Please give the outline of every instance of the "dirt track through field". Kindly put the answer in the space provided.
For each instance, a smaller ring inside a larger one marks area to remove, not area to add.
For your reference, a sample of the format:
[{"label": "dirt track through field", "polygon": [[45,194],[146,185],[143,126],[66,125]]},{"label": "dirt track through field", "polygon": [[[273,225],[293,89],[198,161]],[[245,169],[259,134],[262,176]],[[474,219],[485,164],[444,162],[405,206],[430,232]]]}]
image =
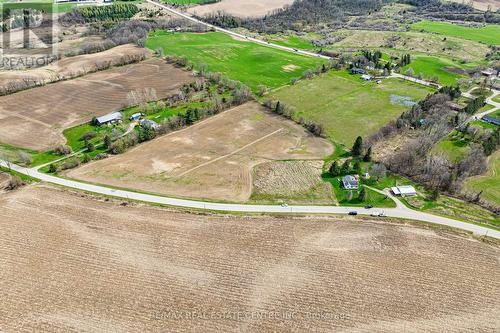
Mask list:
[{"label": "dirt track through field", "polygon": [[122,206],[119,202],[96,200],[83,194],[37,185],[0,196],[0,329],[5,332],[169,332],[173,331],[200,332],[428,332],[496,332],[500,330],[500,249],[475,240],[419,227],[343,218],[242,217],[195,215],[139,205]]},{"label": "dirt track through field", "polygon": [[91,120],[93,116],[99,116],[122,109],[126,104],[126,97],[129,92],[138,89],[151,88],[155,89],[158,98],[164,98],[175,92],[184,84],[192,80],[190,73],[167,64],[158,59],[152,59],[136,64],[124,66],[84,76],[76,79],[50,84],[43,87],[35,88],[10,95],[0,97],[0,143],[6,143],[16,146],[38,150],[48,150],[66,142],[62,134],[63,130]]},{"label": "dirt track through field", "polygon": [[270,160],[305,160],[322,159],[333,152],[333,147],[328,141],[313,136],[298,125],[281,117],[268,113],[255,101],[237,107],[205,120],[185,129],[156,139],[138,146],[123,154],[88,164],[68,172],[68,177],[110,185],[175,196],[231,201],[248,201],[252,191],[252,168],[260,163]]},{"label": "dirt track through field", "polygon": [[219,157],[202,164],[199,165],[179,174],[178,177],[181,177],[193,171],[198,169],[209,165],[218,161],[234,155],[256,144],[257,143],[262,141],[282,131],[283,129],[281,128],[260,138],[234,151],[228,154]]}]

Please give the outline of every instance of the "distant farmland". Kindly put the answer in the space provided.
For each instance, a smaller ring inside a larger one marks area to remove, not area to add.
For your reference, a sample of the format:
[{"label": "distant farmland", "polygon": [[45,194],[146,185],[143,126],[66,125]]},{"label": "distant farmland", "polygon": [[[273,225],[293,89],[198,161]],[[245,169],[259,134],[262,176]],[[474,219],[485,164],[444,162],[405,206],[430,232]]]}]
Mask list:
[{"label": "distant farmland", "polygon": [[414,101],[418,101],[432,91],[422,86],[408,83],[397,79],[385,79],[378,85],[373,82],[362,82],[359,77],[342,72],[330,72],[319,77],[309,80],[302,81],[293,86],[286,87],[270,94],[267,98],[283,102],[296,109],[295,118],[302,118],[312,120],[324,126],[327,134],[332,140],[350,146],[358,135],[365,136],[374,133],[381,127],[410,107],[403,103]]},{"label": "distant farmland", "polygon": [[421,21],[412,25],[413,30],[423,30],[440,34],[447,36],[451,36],[466,39],[482,42],[491,45],[500,45],[500,25],[488,25],[480,28],[468,27],[443,22]]},{"label": "distant farmland", "polygon": [[[222,0],[218,1],[214,0],[210,2],[217,2],[212,4],[192,7],[188,11],[191,13],[201,16],[220,11],[231,14],[231,15],[241,17],[254,17],[266,15],[268,13],[293,3],[293,0]],[[204,0],[166,0],[167,2],[172,1],[190,2],[194,3],[196,2],[200,3]]]},{"label": "distant farmland", "polygon": [[48,150],[66,142],[62,133],[65,128],[71,127],[91,120],[93,116],[99,116],[111,112],[120,110],[127,102],[127,94],[132,90],[148,88],[155,88],[158,98],[164,98],[176,91],[185,83],[193,79],[189,72],[173,67],[158,59],[153,59],[141,63],[114,68],[75,79],[51,84],[0,97],[0,142],[15,146],[37,150]]},{"label": "distant farmland", "polygon": [[223,33],[206,33],[202,34],[188,33],[171,33],[160,31],[151,34],[146,43],[147,47],[153,50],[161,47],[166,55],[184,56],[196,65],[205,64],[210,72],[221,72],[232,79],[240,81],[255,90],[260,83],[270,88],[276,88],[289,83],[291,78],[301,76],[304,71],[318,67],[324,60],[295,54],[264,46],[251,42],[237,40]]}]

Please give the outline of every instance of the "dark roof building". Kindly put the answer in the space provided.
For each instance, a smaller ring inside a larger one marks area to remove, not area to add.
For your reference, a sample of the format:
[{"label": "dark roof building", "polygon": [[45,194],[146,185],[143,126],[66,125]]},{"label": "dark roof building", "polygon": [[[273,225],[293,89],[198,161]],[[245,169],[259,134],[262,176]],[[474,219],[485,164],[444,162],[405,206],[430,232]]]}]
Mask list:
[{"label": "dark roof building", "polygon": [[500,126],[500,118],[496,118],[491,116],[486,115],[482,117],[482,120],[491,124],[493,124],[499,126]]},{"label": "dark roof building", "polygon": [[351,73],[354,74],[364,74],[367,72],[363,69],[357,68],[353,67],[352,69],[351,67]]}]

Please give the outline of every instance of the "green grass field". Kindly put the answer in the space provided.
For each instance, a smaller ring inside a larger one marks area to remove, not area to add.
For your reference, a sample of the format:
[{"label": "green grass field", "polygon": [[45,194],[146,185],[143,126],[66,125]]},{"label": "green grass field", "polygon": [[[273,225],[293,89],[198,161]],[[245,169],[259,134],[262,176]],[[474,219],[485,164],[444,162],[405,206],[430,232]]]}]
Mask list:
[{"label": "green grass field", "polygon": [[272,37],[265,39],[268,41],[278,45],[300,49],[314,49],[315,47],[311,42],[299,37],[295,36],[270,36]]},{"label": "green grass field", "polygon": [[440,22],[422,21],[412,25],[412,29],[417,30],[422,30],[426,31],[454,37],[476,41],[491,45],[500,45],[500,25],[488,25],[480,28],[466,27],[448,23]]},{"label": "green grass field", "polygon": [[366,136],[376,132],[379,128],[398,116],[409,107],[402,104],[402,99],[408,98],[416,102],[432,91],[425,87],[396,79],[387,79],[378,85],[374,82],[362,82],[358,76],[351,75],[345,72],[330,72],[310,80],[301,81],[295,85],[280,89],[270,94],[267,98],[280,101],[295,108],[295,119],[302,117],[307,120],[312,120],[324,126],[328,137],[333,141],[344,144],[350,147],[357,135]]},{"label": "green grass field", "polygon": [[470,179],[465,182],[465,188],[478,192],[483,191],[481,198],[490,202],[497,205],[500,205],[500,151],[498,151],[489,157],[488,173],[483,176],[474,177]]},{"label": "green grass field", "polygon": [[402,69],[403,75],[410,68],[412,68],[414,72],[414,76],[416,76],[420,73],[422,73],[424,78],[428,77],[432,79],[434,76],[438,76],[440,84],[449,85],[456,85],[458,80],[462,78],[466,78],[468,76],[458,74],[451,71],[445,69],[450,68],[461,69],[460,65],[445,58],[439,57],[430,56],[422,55],[414,55],[410,64],[406,66]]},{"label": "green grass field", "polygon": [[259,84],[263,84],[270,88],[275,88],[285,85],[294,77],[300,77],[305,70],[319,66],[324,60],[298,55],[249,42],[236,40],[222,33],[207,33],[203,34],[189,33],[171,33],[160,31],[151,34],[146,42],[147,47],[154,50],[161,47],[166,55],[185,56],[196,65],[206,64],[209,72],[221,72],[232,79],[240,81],[255,90]]},{"label": "green grass field", "polygon": [[441,141],[433,147],[432,152],[438,154],[444,154],[449,161],[454,162],[458,162],[462,160],[470,150],[469,143],[467,139],[456,137],[450,136],[445,139]]}]

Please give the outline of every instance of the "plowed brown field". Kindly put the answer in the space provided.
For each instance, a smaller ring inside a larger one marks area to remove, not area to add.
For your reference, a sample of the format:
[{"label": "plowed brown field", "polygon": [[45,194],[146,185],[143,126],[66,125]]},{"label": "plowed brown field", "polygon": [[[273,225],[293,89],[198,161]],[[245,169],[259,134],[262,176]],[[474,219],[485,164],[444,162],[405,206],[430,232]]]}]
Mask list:
[{"label": "plowed brown field", "polygon": [[159,208],[134,205],[125,206],[38,185],[0,196],[0,330],[7,333],[32,332],[313,332],[498,332],[500,328],[500,250],[481,242],[442,232],[411,226],[364,221],[346,218],[294,218],[207,216],[174,212]]},{"label": "plowed brown field", "polygon": [[227,111],[185,129],[143,144],[121,155],[91,163],[69,172],[68,176],[88,181],[170,195],[232,201],[245,201],[250,197],[252,188],[252,167],[267,160],[320,159],[332,153],[334,147],[326,140],[315,137],[308,133],[300,126],[292,122],[266,112],[258,103],[251,102]]},{"label": "plowed brown field", "polygon": [[62,131],[66,128],[88,121],[94,116],[98,116],[122,109],[126,101],[126,96],[130,91],[145,88],[155,88],[158,98],[164,98],[171,94],[192,78],[188,72],[169,65],[158,59],[152,59],[136,64],[113,68],[109,70],[87,75],[77,79],[54,83],[43,87],[35,88],[10,95],[0,97],[0,142],[22,147],[40,150],[47,150],[65,142]]},{"label": "plowed brown field", "polygon": [[142,57],[146,57],[150,55],[150,51],[130,44],[126,44],[102,52],[71,57],[64,58],[49,65],[41,68],[22,70],[8,70],[0,71],[0,89],[5,90],[15,82],[23,82],[27,80],[43,83],[47,83],[54,82],[83,75],[97,70],[98,66],[103,64],[108,63],[112,66],[117,65],[121,65],[126,62],[126,59],[136,59]]},{"label": "plowed brown field", "polygon": [[254,17],[263,16],[275,10],[282,8],[286,5],[292,4],[294,0],[223,0],[213,4],[195,6],[189,9],[189,12],[201,16],[215,12],[222,11],[238,17]]}]

